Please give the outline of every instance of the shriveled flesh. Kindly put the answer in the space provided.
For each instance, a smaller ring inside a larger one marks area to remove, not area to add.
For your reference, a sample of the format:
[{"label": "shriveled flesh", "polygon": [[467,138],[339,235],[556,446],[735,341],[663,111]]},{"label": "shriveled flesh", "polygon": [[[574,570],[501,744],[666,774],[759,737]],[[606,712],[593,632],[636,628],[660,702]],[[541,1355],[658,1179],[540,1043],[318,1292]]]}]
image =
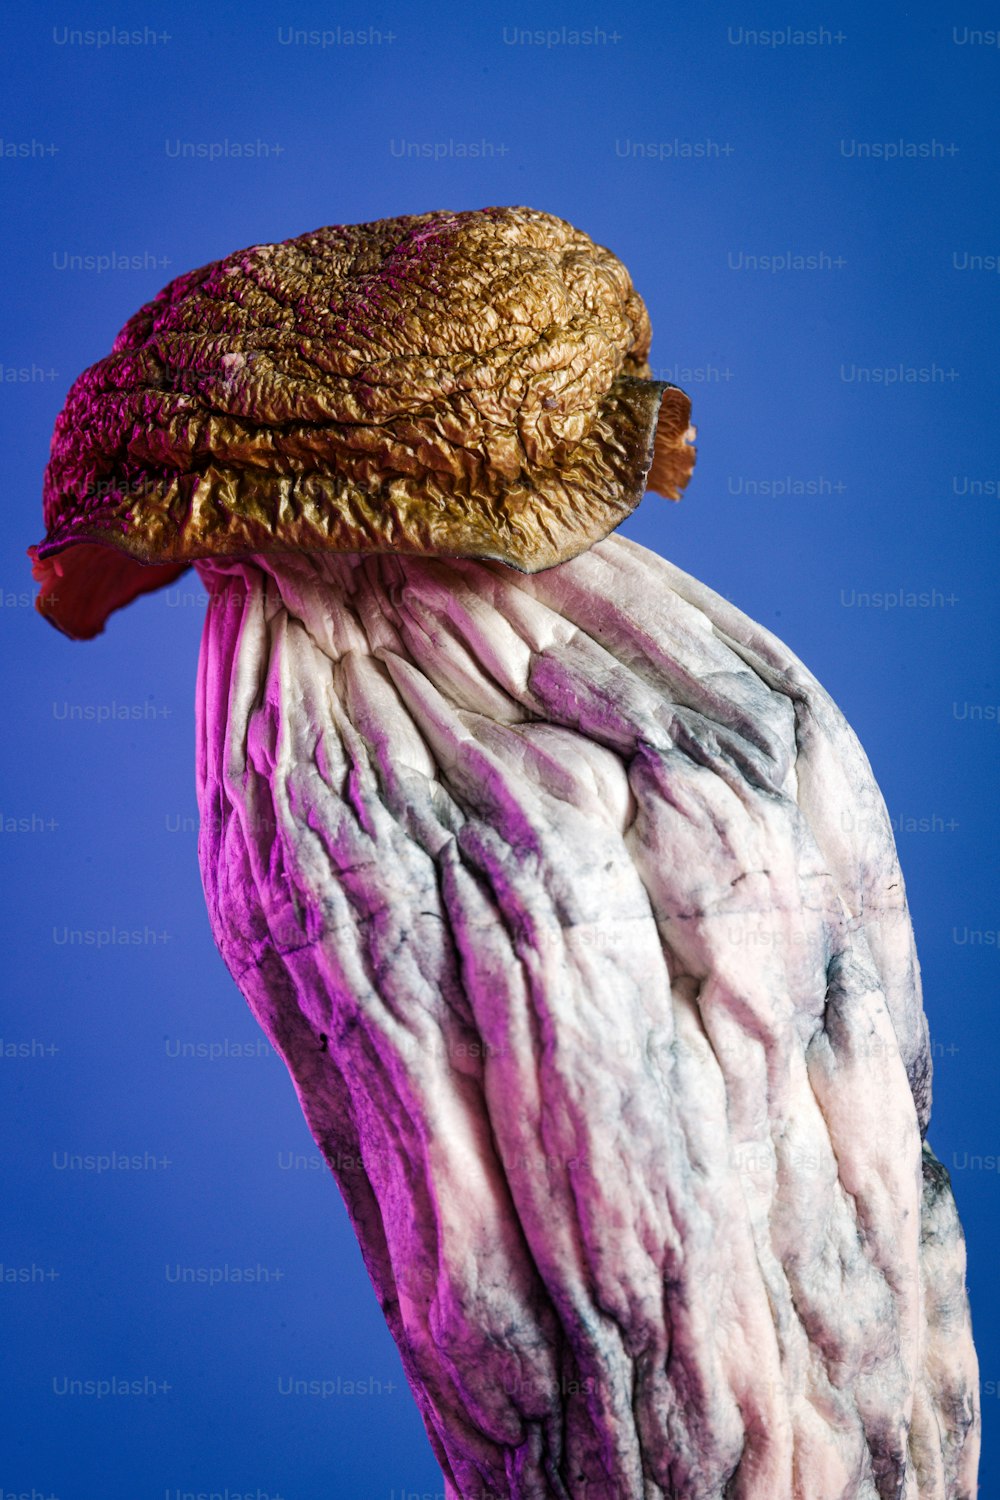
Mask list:
[{"label": "shriveled flesh", "polygon": [[109,355],[78,376],[56,421],[44,486],[45,538],[31,550],[39,611],[64,633],[82,640],[100,632],[109,613],[168,578],[154,570],[204,557],[335,551],[494,559],[531,573],[574,557],[619,526],[648,488],[678,500],[695,464],[690,399],[678,387],[650,378],[650,318],[621,261],[566,221],[526,207],[496,207],[329,226],[278,244],[257,245],[178,277],[127,322]]},{"label": "shriveled flesh", "polygon": [[290,1071],[311,1129],[338,1180],[452,1500],[723,1500],[966,1500],[975,1494],[979,1437],[978,1379],[964,1281],[965,1249],[947,1175],[926,1144],[931,1067],[913,937],[890,825],[862,748],[828,695],[783,644],[716,594],[644,548],[614,535],[570,562],[529,577],[497,563],[333,554],[197,564],[211,595],[198,678],[200,854],[213,931],[227,965]]}]

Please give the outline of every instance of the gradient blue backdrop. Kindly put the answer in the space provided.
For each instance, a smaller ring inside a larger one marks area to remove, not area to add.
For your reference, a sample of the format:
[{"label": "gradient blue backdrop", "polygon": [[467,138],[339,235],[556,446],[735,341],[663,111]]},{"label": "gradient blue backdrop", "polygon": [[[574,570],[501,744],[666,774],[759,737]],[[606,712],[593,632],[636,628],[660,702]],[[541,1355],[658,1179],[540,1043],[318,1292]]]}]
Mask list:
[{"label": "gradient blue backdrop", "polygon": [[[785,638],[832,693],[863,741],[893,817],[917,935],[936,1063],[932,1144],[951,1173],[967,1237],[986,1432],[982,1495],[997,1493],[1000,1462],[991,1426],[1000,1381],[995,1264],[998,1216],[996,807],[988,783],[998,731],[994,593],[1000,453],[996,432],[998,275],[969,258],[997,255],[998,48],[975,37],[998,13],[971,0],[955,24],[936,7],[665,5],[357,7],[39,6],[4,21],[3,143],[2,553],[4,1018],[3,1409],[7,1422],[0,1490],[73,1500],[174,1500],[190,1490],[293,1500],[441,1495],[442,1483],[332,1180],[320,1166],[285,1070],[262,1041],[210,940],[196,862],[192,705],[202,608],[195,576],[120,613],[95,643],[71,644],[36,616],[25,546],[41,537],[40,487],[52,422],[76,373],[104,354],[124,320],[171,277],[241,246],[318,227],[438,208],[525,203],[566,217],[622,257],[652,312],[655,372],[690,391],[700,435],[697,474],[680,506],[649,496],[623,531],[672,559]],[[140,1381],[142,1396],[61,1395],[67,1379]],[[814,43],[764,46],[747,32],[790,26],[825,29]],[[66,1153],[138,1156],[139,1170],[72,1169]],[[817,256],[819,269],[749,270],[747,256]],[[282,1395],[287,1379],[341,1380],[328,1398]],[[140,932],[142,943],[74,944],[69,934]],[[178,1283],[178,1266],[231,1278],[217,1286]],[[925,151],[877,157],[857,146],[903,142]],[[139,44],[89,37],[112,26],[139,32]],[[598,28],[590,43],[574,45],[559,28]],[[555,43],[523,40],[521,29],[556,28]],[[874,373],[901,369],[928,377],[892,382]],[[332,30],[327,46],[289,35]],[[927,603],[871,601],[903,592]]]}]

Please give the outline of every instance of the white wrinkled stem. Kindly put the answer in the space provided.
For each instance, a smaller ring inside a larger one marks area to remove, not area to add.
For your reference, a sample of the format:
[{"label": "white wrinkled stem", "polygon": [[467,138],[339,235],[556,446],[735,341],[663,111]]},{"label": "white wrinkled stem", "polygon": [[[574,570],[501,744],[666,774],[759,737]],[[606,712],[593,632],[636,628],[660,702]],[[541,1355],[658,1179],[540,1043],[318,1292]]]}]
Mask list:
[{"label": "white wrinkled stem", "polygon": [[199,678],[201,860],[213,931],[230,970],[289,1068],[311,1128],[339,1183],[452,1498],[745,1500],[970,1500],[980,1443],[977,1377],[964,1283],[965,1249],[946,1174],[922,1140],[930,1109],[930,1060],[912,932],[889,822],[862,748],[827,694],[782,644],[708,589],[645,549],[614,535],[571,562],[529,578],[493,563],[372,556],[283,557],[198,565],[211,593]]}]

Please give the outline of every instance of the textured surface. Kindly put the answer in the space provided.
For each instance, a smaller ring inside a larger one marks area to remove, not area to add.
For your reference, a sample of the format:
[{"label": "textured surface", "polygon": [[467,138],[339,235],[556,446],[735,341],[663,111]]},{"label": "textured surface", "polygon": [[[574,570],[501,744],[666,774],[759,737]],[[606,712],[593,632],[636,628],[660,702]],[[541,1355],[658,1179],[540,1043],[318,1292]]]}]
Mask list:
[{"label": "textured surface", "polygon": [[286,1059],[311,1128],[341,1186],[381,1303],[453,1497],[724,1500],[966,1500],[974,1494],[979,1435],[977,1372],[964,1285],[964,1245],[946,1173],[923,1140],[930,1108],[930,1058],[912,933],[889,823],[864,753],[828,695],[780,642],[709,590],[644,549],[614,536],[569,563],[529,578],[493,563],[331,555],[198,564],[211,595],[198,684],[202,872],[216,941],[260,1022]]},{"label": "textured surface", "polygon": [[183,564],[200,557],[301,549],[496,558],[532,573],[575,555],[619,525],[649,487],[677,499],[694,465],[689,399],[675,387],[649,379],[650,319],[620,260],[561,219],[527,208],[492,208],[461,213],[440,212],[316,230],[284,243],[257,245],[178,278],[126,323],[109,355],[78,377],[56,422],[44,490],[45,540],[34,551],[42,612],[67,633],[83,637],[100,629],[109,610],[177,573],[151,574],[136,564]]}]

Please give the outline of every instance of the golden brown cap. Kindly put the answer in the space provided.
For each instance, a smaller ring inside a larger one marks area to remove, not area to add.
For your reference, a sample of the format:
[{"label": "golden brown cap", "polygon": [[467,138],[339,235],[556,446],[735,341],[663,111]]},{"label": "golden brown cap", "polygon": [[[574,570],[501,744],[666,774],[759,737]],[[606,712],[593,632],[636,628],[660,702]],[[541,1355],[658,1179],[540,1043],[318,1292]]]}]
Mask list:
[{"label": "golden brown cap", "polygon": [[620,524],[648,487],[678,499],[694,465],[689,399],[676,387],[649,379],[650,319],[621,261],[563,220],[520,206],[455,213],[443,211],[320,230],[281,243],[254,246],[176,279],[127,322],[109,355],[78,377],[56,422],[44,489],[45,541],[30,550],[42,589],[37,606],[58,628],[79,639],[99,633],[110,611],[175,577],[196,558],[293,550],[434,554],[496,559],[528,573],[548,568],[585,550]]}]

